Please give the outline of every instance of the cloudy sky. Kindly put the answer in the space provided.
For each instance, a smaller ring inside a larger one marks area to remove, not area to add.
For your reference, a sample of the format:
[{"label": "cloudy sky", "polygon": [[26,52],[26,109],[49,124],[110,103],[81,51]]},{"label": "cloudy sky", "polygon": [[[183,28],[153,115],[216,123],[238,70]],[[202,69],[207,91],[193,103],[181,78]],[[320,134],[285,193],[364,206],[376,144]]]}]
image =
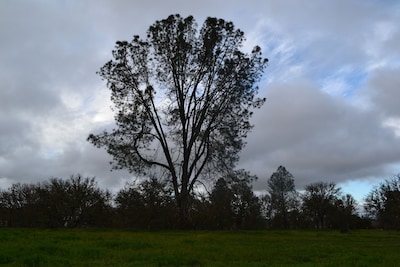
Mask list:
[{"label": "cloudy sky", "polygon": [[134,34],[144,35],[148,27],[155,21],[176,13],[186,16],[193,15],[200,25],[208,15],[232,21],[245,32],[247,39],[245,48],[259,44],[270,61],[260,86],[260,95],[267,97],[267,102],[253,117],[254,128],[247,141],[247,146],[242,152],[239,167],[247,169],[260,177],[254,188],[260,190],[266,189],[266,180],[279,165],[284,165],[295,177],[297,187],[301,189],[308,183],[319,181],[333,181],[360,200],[380,179],[390,177],[400,172],[400,38],[400,2],[387,0],[342,0],[330,1],[316,0],[204,1],[172,0],[168,1],[44,0],[3,0],[0,4],[0,189],[5,189],[13,183],[33,183],[53,177],[66,178],[73,174],[96,177],[101,187],[115,190],[121,188],[133,176],[123,171],[110,171],[110,158],[105,151],[94,147],[86,141],[88,134],[103,129],[113,121],[109,91],[96,72],[109,59],[116,40],[130,40]]}]

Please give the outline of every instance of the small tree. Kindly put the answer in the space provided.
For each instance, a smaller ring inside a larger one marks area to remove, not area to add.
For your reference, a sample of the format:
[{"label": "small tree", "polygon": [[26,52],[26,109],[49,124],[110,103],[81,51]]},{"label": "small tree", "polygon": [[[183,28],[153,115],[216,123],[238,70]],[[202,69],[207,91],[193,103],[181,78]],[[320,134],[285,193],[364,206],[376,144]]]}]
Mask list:
[{"label": "small tree", "polygon": [[36,227],[40,226],[40,222],[42,219],[42,212],[40,202],[40,196],[39,192],[40,186],[32,184],[24,184],[16,183],[11,186],[7,191],[0,192],[0,205],[3,209],[2,214],[0,214],[0,221],[2,221],[1,225],[2,224],[13,227]]},{"label": "small tree", "polygon": [[353,196],[349,194],[347,194],[340,197],[338,197],[333,206],[329,216],[330,221],[333,227],[340,229],[341,233],[346,233],[352,228],[356,227],[353,222],[354,218],[358,218],[357,210],[356,209],[357,203]]},{"label": "small tree", "polygon": [[48,225],[54,227],[66,227],[71,228],[89,226],[105,226],[107,221],[109,218],[109,212],[111,195],[108,191],[104,191],[99,188],[94,178],[84,178],[80,175],[72,176],[67,180],[63,180],[58,178],[51,178],[48,183],[45,183],[42,187],[42,199],[43,203],[47,208]]},{"label": "small tree", "polygon": [[232,226],[233,218],[232,203],[233,197],[233,193],[230,188],[228,184],[224,178],[217,179],[217,181],[210,195],[211,208],[211,212],[214,220],[216,224],[216,228],[220,230],[229,228]]},{"label": "small tree", "polygon": [[233,194],[232,204],[231,204],[234,215],[235,221],[234,228],[244,229],[255,228],[260,227],[261,215],[261,207],[260,202],[257,196],[255,196],[251,185],[253,181],[257,180],[257,176],[251,175],[245,170],[241,169],[234,172],[227,177],[231,190]]},{"label": "small tree", "polygon": [[267,224],[266,226],[270,229],[273,228],[273,213],[272,200],[270,195],[268,194],[264,195],[263,195],[260,200],[261,202],[261,213]]},{"label": "small tree", "polygon": [[400,173],[394,177],[389,179],[384,180],[379,186],[374,188],[366,197],[364,207],[368,215],[373,218],[376,219],[380,227],[390,229],[400,229]]},{"label": "small tree", "polygon": [[341,194],[341,189],[337,187],[335,183],[318,182],[307,185],[305,188],[305,191],[303,195],[303,210],[311,217],[314,222],[316,228],[321,229],[326,228],[326,219],[329,211],[335,208],[335,205]]},{"label": "small tree", "polygon": [[276,172],[273,173],[270,178],[267,182],[268,186],[268,191],[270,195],[269,199],[270,201],[272,212],[274,212],[274,216],[275,220],[280,219],[282,223],[280,224],[285,228],[289,228],[289,223],[288,214],[291,210],[295,208],[297,202],[296,201],[297,194],[294,183],[294,178],[292,174],[286,170],[286,168],[282,166],[279,166]]},{"label": "small tree", "polygon": [[155,177],[151,177],[150,180],[143,181],[140,185],[140,190],[143,197],[146,211],[145,216],[147,219],[147,228],[172,228],[172,218],[176,218],[172,208],[176,208],[171,199],[172,194],[171,187],[166,184],[165,181],[159,180]]},{"label": "small tree", "polygon": [[1,213],[0,220],[3,220],[3,224],[14,227],[71,227],[94,226],[105,226],[110,214],[110,206],[111,194],[98,188],[94,178],[83,178],[79,175],[75,176],[71,176],[69,180],[64,180],[53,178],[47,182],[34,185],[32,184],[14,184],[8,191],[0,193],[0,207],[4,207],[4,211],[8,215],[4,217]]},{"label": "small tree", "polygon": [[260,78],[267,60],[261,57],[261,48],[256,46],[249,55],[240,51],[244,38],[243,32],[235,28],[232,22],[214,18],[207,18],[199,32],[192,16],[184,18],[178,15],[172,15],[165,19],[154,23],[148,30],[146,40],[134,35],[132,42],[118,41],[113,52],[114,59],[105,64],[99,72],[112,92],[111,99],[114,103],[116,129],[87,137],[89,141],[98,147],[105,147],[113,157],[114,168],[123,168],[142,175],[150,167],[157,168],[166,173],[173,187],[182,228],[190,225],[189,206],[190,194],[198,180],[208,171],[224,172],[233,168],[238,159],[238,153],[244,145],[243,139],[252,127],[249,122],[253,109],[261,106],[265,100],[256,97],[258,89],[255,85]]},{"label": "small tree", "polygon": [[171,196],[172,191],[170,187],[162,181],[152,176],[149,180],[144,180],[140,183],[127,184],[126,186],[117,193],[115,200],[117,217],[116,224],[125,227],[132,227],[145,229],[164,229],[173,227],[175,222],[176,217],[174,211],[175,206]]},{"label": "small tree", "polygon": [[126,186],[118,192],[115,198],[116,210],[117,217],[115,223],[115,224],[119,226],[126,227],[145,228],[148,223],[147,219],[145,215],[145,201],[142,195],[139,187],[134,185]]},{"label": "small tree", "polygon": [[260,228],[262,224],[261,207],[258,197],[253,194],[251,183],[258,177],[250,175],[247,171],[242,170],[237,170],[219,179],[210,195],[211,207],[212,213],[214,214],[215,221],[218,229],[241,229]]}]

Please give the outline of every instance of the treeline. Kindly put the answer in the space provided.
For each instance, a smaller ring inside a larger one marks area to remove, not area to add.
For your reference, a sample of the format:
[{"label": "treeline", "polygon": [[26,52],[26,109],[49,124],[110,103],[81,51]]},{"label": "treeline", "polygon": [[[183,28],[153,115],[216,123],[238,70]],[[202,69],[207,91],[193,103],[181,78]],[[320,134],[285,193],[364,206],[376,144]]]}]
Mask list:
[{"label": "treeline", "polygon": [[[190,205],[191,225],[193,229],[227,230],[244,229],[339,229],[344,232],[353,229],[376,227],[388,229],[400,229],[400,176],[386,180],[378,187],[374,188],[365,200],[365,216],[361,217],[357,209],[358,205],[350,194],[345,194],[333,183],[318,182],[307,185],[301,194],[294,189],[294,177],[281,165],[268,181],[268,192],[264,195],[256,196],[252,189],[251,184],[255,177],[242,170],[217,180],[211,192],[202,193],[198,190],[192,194]],[[7,190],[0,191],[0,227],[47,227],[51,228],[104,227],[147,229],[174,229],[179,227],[177,210],[173,192],[169,184],[153,177],[138,184],[127,185],[114,195],[98,186],[94,178],[87,178],[77,175],[65,180],[54,178],[42,183],[32,184],[14,184]]]}]

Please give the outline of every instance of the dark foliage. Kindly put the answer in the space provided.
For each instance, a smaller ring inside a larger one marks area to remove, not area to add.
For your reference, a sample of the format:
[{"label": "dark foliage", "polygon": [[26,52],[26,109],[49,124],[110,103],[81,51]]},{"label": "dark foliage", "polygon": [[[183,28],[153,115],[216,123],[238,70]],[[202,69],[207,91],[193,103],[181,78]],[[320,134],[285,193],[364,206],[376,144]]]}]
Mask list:
[{"label": "dark foliage", "polygon": [[215,185],[213,190],[210,195],[210,213],[213,219],[214,227],[217,229],[251,229],[262,228],[264,223],[261,213],[261,203],[258,197],[254,195],[251,186],[252,181],[257,178],[242,170],[234,172],[227,176],[218,180]]},{"label": "dark foliage", "polygon": [[335,204],[341,203],[338,201],[342,190],[333,183],[318,182],[310,184],[305,187],[305,192],[303,195],[303,209],[305,213],[311,220],[315,228],[320,229],[328,228],[331,225],[328,221],[328,217],[335,209]]},{"label": "dark foliage", "polygon": [[258,108],[266,101],[256,97],[258,89],[256,85],[268,60],[261,57],[261,48],[256,46],[250,54],[243,53],[240,49],[244,40],[244,33],[234,27],[233,23],[214,18],[207,18],[199,31],[192,15],[184,19],[179,15],[171,15],[166,19],[157,21],[149,27],[145,40],[136,35],[131,42],[118,41],[113,52],[113,59],[104,65],[99,72],[100,76],[107,81],[115,111],[116,129],[98,134],[91,134],[87,139],[96,146],[106,148],[108,153],[113,156],[113,166],[118,169],[123,168],[135,173],[143,174],[150,168],[168,173],[167,178],[172,185],[182,227],[186,227],[191,224],[190,206],[191,196],[196,183],[207,173],[231,172],[238,159],[238,154],[244,145],[244,139],[252,127],[249,121],[253,109]]},{"label": "dark foliage", "polygon": [[294,180],[294,176],[282,166],[279,166],[276,172],[273,173],[270,178],[267,182],[268,186],[268,191],[269,195],[264,197],[264,202],[268,207],[269,219],[271,220],[270,225],[275,227],[282,228],[290,228],[291,224],[292,224],[291,219],[295,219],[297,211],[298,203],[298,194],[295,188]]},{"label": "dark foliage", "polygon": [[[54,228],[109,227],[143,229],[180,229],[173,188],[162,179],[152,177],[139,183],[129,184],[112,197],[110,193],[99,188],[94,178],[84,178],[77,175],[65,180],[54,178],[42,183],[34,184],[14,184],[7,190],[0,192],[0,227],[49,227]],[[284,226],[279,213],[273,205],[270,194],[258,198],[252,190],[251,183],[256,177],[243,170],[239,170],[218,179],[210,193],[192,193],[189,198],[191,229],[228,230],[253,229],[279,229]],[[368,228],[372,226],[370,218],[358,216],[357,204],[350,194],[342,194],[340,189],[334,183],[317,182],[306,186],[301,198],[292,202],[286,214],[287,228],[296,229],[337,229],[345,233],[352,229]],[[377,215],[379,226],[388,229],[398,229],[399,206],[398,181],[397,179],[387,180],[371,192],[366,203],[373,215]],[[371,203],[372,197],[381,196],[381,199],[374,198]],[[382,207],[380,211],[375,207]]]},{"label": "dark foliage", "polygon": [[384,180],[379,186],[374,188],[366,197],[364,207],[367,213],[372,219],[376,220],[378,227],[386,229],[400,229],[400,173],[394,177],[389,179]]},{"label": "dark foliage", "polygon": [[0,192],[0,206],[2,211],[0,220],[4,226],[15,227],[98,227],[108,226],[110,221],[111,208],[110,204],[111,198],[111,194],[98,188],[94,178],[83,178],[79,175],[75,176],[71,176],[69,180],[63,180],[54,178],[43,184],[31,184],[27,185],[15,184],[6,191]]},{"label": "dark foliage", "polygon": [[173,201],[172,192],[171,188],[166,185],[163,181],[159,181],[154,177],[137,185],[128,186],[117,193],[115,200],[116,205],[115,210],[116,214],[115,225],[119,227],[124,227],[144,229],[170,229],[176,227],[176,207]]}]

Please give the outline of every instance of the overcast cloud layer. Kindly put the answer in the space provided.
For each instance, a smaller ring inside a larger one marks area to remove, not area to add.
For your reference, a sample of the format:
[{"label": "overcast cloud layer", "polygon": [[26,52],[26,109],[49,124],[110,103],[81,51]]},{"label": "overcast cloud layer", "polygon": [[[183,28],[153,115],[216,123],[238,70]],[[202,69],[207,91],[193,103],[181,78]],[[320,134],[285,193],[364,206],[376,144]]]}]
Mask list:
[{"label": "overcast cloud layer", "polygon": [[133,176],[123,171],[110,172],[109,157],[104,150],[97,149],[85,141],[89,133],[99,131],[113,122],[109,91],[96,72],[109,59],[116,40],[130,40],[134,34],[142,35],[154,21],[179,12],[183,16],[193,15],[200,26],[207,16],[214,16],[233,21],[247,35],[246,50],[258,43],[270,61],[260,87],[260,94],[268,99],[261,109],[256,111],[253,120],[255,127],[248,137],[247,146],[242,152],[239,167],[245,168],[260,177],[254,188],[260,190],[266,189],[266,180],[279,165],[284,165],[295,176],[297,188],[314,181],[331,181],[341,184],[351,181],[363,183],[376,183],[377,179],[389,177],[400,172],[400,56],[400,3],[395,1],[361,0],[315,1],[191,1],[60,1],[0,1],[0,188],[4,189],[16,182],[28,183],[42,181],[52,177],[66,178],[77,173],[87,176],[96,176],[101,186],[115,190],[121,188]]}]

